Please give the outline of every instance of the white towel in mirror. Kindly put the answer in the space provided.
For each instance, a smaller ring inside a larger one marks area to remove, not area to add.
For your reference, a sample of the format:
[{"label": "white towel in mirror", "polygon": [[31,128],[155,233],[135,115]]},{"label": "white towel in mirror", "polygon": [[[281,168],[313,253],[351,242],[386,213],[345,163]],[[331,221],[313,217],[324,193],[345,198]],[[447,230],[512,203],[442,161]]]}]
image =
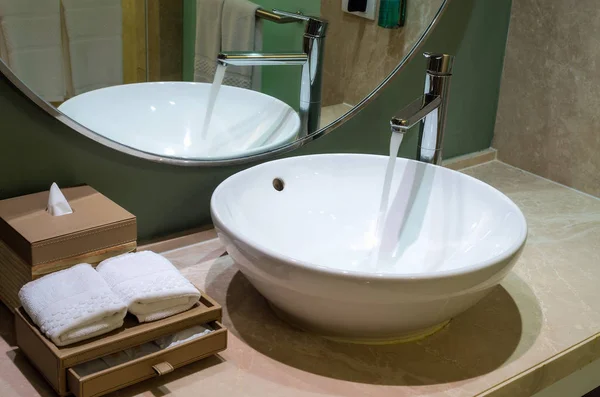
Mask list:
[{"label": "white towel in mirror", "polygon": [[217,56],[221,49],[221,22],[224,0],[196,0],[196,29],[195,48],[194,71],[194,81],[199,82],[212,83],[214,78],[216,68]]},{"label": "white towel in mirror", "polygon": [[61,41],[60,4],[59,0],[0,0],[0,55],[17,76],[46,101],[63,101],[65,97],[65,80]]},{"label": "white towel in mirror", "polygon": [[132,360],[143,357],[150,354],[160,351],[160,349],[158,345],[152,342],[151,342],[140,345],[130,348],[125,350],[125,352],[130,358]]},{"label": "white towel in mirror", "polygon": [[76,95],[96,89],[123,84],[123,55],[122,32],[122,15],[121,0],[62,0],[65,24],[68,42],[66,48],[69,54],[73,92],[72,94]]},{"label": "white towel in mirror", "polygon": [[[1,60],[8,65],[8,51],[3,33],[3,30],[0,22],[0,60]],[[1,22],[1,14],[0,16],[0,20]]]},{"label": "white towel in mirror", "polygon": [[[221,46],[222,51],[262,51],[262,23],[260,19],[256,18],[256,11],[259,6],[246,0],[225,0],[223,8],[222,23],[221,27],[222,31]],[[225,84],[260,91],[260,67],[256,66],[228,66],[223,83]]]}]

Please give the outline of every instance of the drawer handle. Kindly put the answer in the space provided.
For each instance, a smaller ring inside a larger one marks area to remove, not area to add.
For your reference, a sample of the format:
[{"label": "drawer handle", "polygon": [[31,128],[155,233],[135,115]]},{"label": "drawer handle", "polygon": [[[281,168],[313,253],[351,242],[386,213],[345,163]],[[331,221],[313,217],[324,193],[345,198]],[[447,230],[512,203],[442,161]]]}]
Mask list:
[{"label": "drawer handle", "polygon": [[167,362],[163,362],[152,366],[152,367],[159,376],[161,376],[169,373],[173,371],[174,371],[174,367],[169,363]]}]

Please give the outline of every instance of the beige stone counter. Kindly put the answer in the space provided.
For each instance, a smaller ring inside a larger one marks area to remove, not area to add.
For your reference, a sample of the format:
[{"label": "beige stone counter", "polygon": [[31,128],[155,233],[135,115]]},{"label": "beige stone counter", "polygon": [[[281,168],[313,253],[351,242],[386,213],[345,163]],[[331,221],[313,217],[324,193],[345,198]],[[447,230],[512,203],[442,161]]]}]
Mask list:
[{"label": "beige stone counter", "polygon": [[[502,285],[476,306],[453,320],[447,328],[420,342],[383,346],[350,345],[328,341],[293,329],[275,317],[264,300],[241,274],[215,238],[165,253],[188,278],[204,286],[205,291],[224,305],[224,323],[230,330],[229,348],[219,356],[190,365],[171,374],[116,392],[114,396],[259,396],[264,397],[321,396],[528,396],[600,357],[600,344],[596,342],[600,327],[600,200],[591,197],[495,161],[464,171],[502,190],[521,207],[529,223],[529,238],[520,260]],[[1,397],[51,395],[51,390],[16,348],[9,311],[0,305],[0,393]],[[168,244],[154,246],[166,250]]]}]

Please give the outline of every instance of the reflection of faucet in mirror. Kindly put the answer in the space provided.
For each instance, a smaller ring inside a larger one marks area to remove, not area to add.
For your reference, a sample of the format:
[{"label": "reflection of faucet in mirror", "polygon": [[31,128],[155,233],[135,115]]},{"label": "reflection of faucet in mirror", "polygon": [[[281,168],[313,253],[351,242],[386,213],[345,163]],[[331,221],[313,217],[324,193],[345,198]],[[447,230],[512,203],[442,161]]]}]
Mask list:
[{"label": "reflection of faucet in mirror", "polygon": [[390,125],[393,133],[405,133],[412,127],[420,122],[417,155],[418,161],[440,165],[442,160],[442,147],[445,129],[446,114],[449,89],[454,57],[446,54],[424,53],[425,57],[428,58],[424,95],[412,102],[391,119]]},{"label": "reflection of faucet in mirror", "polygon": [[322,85],[322,78],[324,41],[327,27],[327,21],[314,17],[277,10],[273,10],[274,14],[307,22],[303,40],[303,53],[267,53],[245,52],[223,52],[218,55],[218,62],[223,65],[251,66],[270,65],[302,65],[302,73],[300,95],[299,114],[301,122],[300,136],[305,136],[315,131],[319,128],[321,109]]}]

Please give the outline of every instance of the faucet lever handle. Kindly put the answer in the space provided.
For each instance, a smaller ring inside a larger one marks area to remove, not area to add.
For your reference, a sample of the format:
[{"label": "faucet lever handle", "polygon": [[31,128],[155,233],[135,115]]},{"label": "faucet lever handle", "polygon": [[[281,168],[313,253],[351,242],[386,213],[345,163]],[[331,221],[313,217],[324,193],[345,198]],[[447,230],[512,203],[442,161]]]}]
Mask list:
[{"label": "faucet lever handle", "polygon": [[427,68],[427,72],[437,75],[452,75],[452,72],[454,60],[454,56],[448,54],[440,53],[425,52],[423,55],[427,60],[428,63]]},{"label": "faucet lever handle", "polygon": [[440,106],[442,97],[429,94],[426,94],[418,98],[402,109],[390,120],[390,125],[393,132],[401,133],[404,134],[412,127],[423,119],[429,114]]},{"label": "faucet lever handle", "polygon": [[299,12],[295,13],[281,10],[277,9],[274,9],[271,11],[275,14],[280,16],[307,22],[305,34],[314,37],[325,37],[328,21],[324,19],[317,17],[313,16],[305,15]]}]

